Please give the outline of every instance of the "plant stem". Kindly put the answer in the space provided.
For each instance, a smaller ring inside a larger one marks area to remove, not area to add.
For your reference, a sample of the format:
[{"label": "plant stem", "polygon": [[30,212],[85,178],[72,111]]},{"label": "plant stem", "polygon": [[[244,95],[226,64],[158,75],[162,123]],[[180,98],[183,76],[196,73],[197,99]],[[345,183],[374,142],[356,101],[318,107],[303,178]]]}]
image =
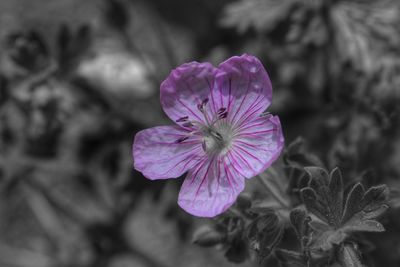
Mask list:
[{"label": "plant stem", "polygon": [[260,178],[258,179],[268,192],[281,206],[285,208],[289,208],[290,206],[288,202],[278,194],[276,192],[274,189],[278,189],[281,191],[277,186],[272,185],[268,178],[269,177],[263,176],[266,174],[260,174],[256,177]]}]

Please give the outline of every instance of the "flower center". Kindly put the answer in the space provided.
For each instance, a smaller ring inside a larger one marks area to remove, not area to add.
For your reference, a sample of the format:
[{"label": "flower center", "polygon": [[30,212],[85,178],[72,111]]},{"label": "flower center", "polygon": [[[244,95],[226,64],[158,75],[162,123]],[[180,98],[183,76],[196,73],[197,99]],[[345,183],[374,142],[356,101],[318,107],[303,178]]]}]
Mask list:
[{"label": "flower center", "polygon": [[206,126],[202,129],[203,143],[202,141],[203,150],[208,154],[213,155],[220,154],[225,155],[229,150],[231,146],[232,142],[232,131],[228,124],[222,121],[217,123],[211,126]]},{"label": "flower center", "polygon": [[209,155],[225,155],[229,150],[231,146],[233,137],[233,131],[231,125],[226,121],[227,115],[226,108],[221,108],[214,114],[210,117],[206,109],[206,106],[208,102],[208,99],[205,99],[197,106],[204,116],[205,122],[193,121],[189,120],[188,116],[185,116],[177,120],[177,122],[183,122],[182,126],[193,129],[194,130],[187,135],[180,138],[175,142],[182,143],[193,135],[197,135],[201,137],[202,147],[205,152]]}]

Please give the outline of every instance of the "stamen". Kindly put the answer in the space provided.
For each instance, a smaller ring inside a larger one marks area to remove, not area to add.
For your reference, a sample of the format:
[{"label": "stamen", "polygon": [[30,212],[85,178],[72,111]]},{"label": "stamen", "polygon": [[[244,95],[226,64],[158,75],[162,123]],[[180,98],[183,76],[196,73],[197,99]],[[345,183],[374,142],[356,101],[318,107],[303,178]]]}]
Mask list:
[{"label": "stamen", "polygon": [[212,123],[209,125],[213,126],[218,120],[222,119],[227,118],[228,112],[226,108],[222,107],[223,108],[218,109],[216,115],[213,119]]},{"label": "stamen", "polygon": [[188,120],[188,116],[183,116],[185,117],[182,117],[175,121],[178,122],[184,122]]},{"label": "stamen", "polygon": [[214,137],[219,141],[223,141],[223,138],[221,134],[217,132],[212,130],[211,132],[210,130],[210,134]]},{"label": "stamen", "polygon": [[207,150],[206,143],[204,140],[202,143],[202,148],[205,153]]},{"label": "stamen", "polygon": [[219,119],[222,119],[227,117],[228,112],[227,111],[220,114],[218,114]]},{"label": "stamen", "polygon": [[193,125],[193,123],[191,122],[186,122],[181,125],[184,127],[192,127]]},{"label": "stamen", "polygon": [[223,107],[221,108],[216,112],[219,114],[221,114],[225,112],[226,110],[227,109]]},{"label": "stamen", "polygon": [[174,142],[176,143],[181,143],[190,138],[188,137],[190,136],[185,136],[181,137]]},{"label": "stamen", "polygon": [[208,103],[209,99],[207,98],[203,100],[202,103],[197,105],[198,109],[203,113],[204,112],[204,108],[207,103]]}]

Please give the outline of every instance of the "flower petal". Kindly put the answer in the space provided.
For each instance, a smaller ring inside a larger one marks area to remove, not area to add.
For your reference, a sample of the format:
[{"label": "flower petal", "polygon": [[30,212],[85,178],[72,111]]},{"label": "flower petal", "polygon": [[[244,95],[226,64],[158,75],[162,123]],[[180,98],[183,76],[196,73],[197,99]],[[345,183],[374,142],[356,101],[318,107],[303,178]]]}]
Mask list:
[{"label": "flower petal", "polygon": [[137,133],[134,140],[133,149],[134,166],[136,170],[140,171],[143,175],[149,179],[160,179],[175,178],[180,176],[188,170],[196,166],[197,162],[205,155],[201,147],[201,142],[198,137],[193,136],[188,139],[178,143],[177,140],[182,137],[187,135],[188,132],[177,126],[160,126],[158,127],[150,128]]},{"label": "flower petal", "polygon": [[228,120],[236,124],[240,121],[254,118],[261,114],[270,104],[272,99],[272,86],[268,75],[261,62],[254,56],[244,54],[241,56],[234,56],[219,65],[219,72],[216,79],[216,90],[219,90],[218,94],[221,96],[219,106],[227,108],[228,113]]},{"label": "flower petal", "polygon": [[247,178],[251,178],[262,172],[272,164],[279,156],[284,145],[284,139],[279,118],[276,116],[271,116],[269,117],[259,117],[242,125],[238,129],[238,134],[231,149],[227,154],[228,159],[232,162],[240,173]]},{"label": "flower petal", "polygon": [[237,197],[244,188],[244,179],[226,159],[226,158],[221,157],[205,160],[189,172],[180,190],[178,204],[190,214],[201,217],[213,217],[227,210],[235,201]]},{"label": "flower petal", "polygon": [[208,98],[214,86],[215,75],[218,70],[209,63],[204,63],[193,62],[184,64],[173,70],[167,78],[161,85],[160,90],[160,98],[163,109],[168,116],[175,122],[180,119],[187,116],[189,120],[194,120],[204,122],[204,117],[198,108],[198,105]]}]

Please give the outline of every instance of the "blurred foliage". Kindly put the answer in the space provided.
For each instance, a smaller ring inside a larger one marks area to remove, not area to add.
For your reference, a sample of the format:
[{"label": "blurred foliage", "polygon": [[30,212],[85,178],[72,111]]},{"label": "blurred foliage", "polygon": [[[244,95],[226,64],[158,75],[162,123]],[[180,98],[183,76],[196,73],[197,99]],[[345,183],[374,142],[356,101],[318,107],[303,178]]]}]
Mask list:
[{"label": "blurred foliage", "polygon": [[[400,265],[400,219],[400,87],[400,2],[396,0],[238,0],[210,1],[159,0],[47,1],[12,0],[0,2],[1,40],[0,65],[0,265],[21,267],[116,266],[377,266],[396,267]],[[283,159],[257,178],[251,180],[233,208],[213,221],[200,220],[186,215],[176,204],[177,187],[167,182],[152,183],[132,169],[131,149],[133,134],[144,128],[161,124],[165,119],[158,101],[159,84],[173,67],[190,60],[207,61],[217,64],[227,57],[245,52],[256,55],[262,60],[271,77],[274,87],[273,113],[280,115],[287,143]],[[192,231],[194,244],[189,244]]]}]

